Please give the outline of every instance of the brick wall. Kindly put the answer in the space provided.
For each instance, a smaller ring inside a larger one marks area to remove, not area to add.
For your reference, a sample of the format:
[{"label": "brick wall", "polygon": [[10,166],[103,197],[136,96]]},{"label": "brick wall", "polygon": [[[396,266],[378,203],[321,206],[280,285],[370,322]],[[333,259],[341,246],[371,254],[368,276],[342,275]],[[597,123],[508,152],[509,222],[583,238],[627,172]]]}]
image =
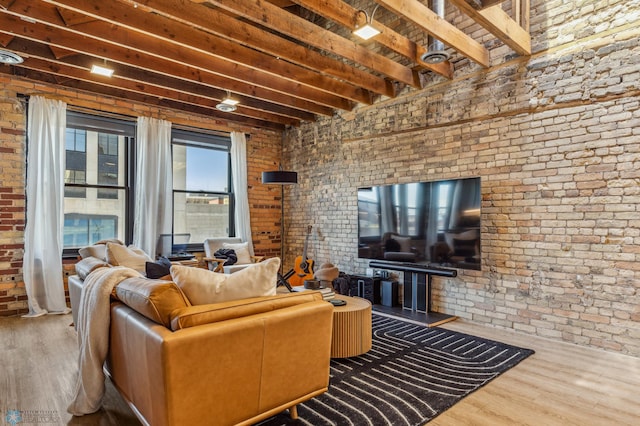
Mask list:
[{"label": "brick wall", "polygon": [[[28,313],[27,299],[22,276],[22,262],[24,246],[25,202],[25,134],[26,122],[25,107],[17,94],[36,94],[65,101],[72,106],[127,115],[135,117],[142,115],[165,119],[177,124],[209,129],[228,131],[235,130],[242,131],[250,135],[247,142],[249,197],[252,220],[252,231],[256,253],[272,257],[280,255],[280,191],[261,184],[261,171],[277,167],[281,157],[281,134],[277,132],[243,128],[234,128],[221,121],[154,107],[95,96],[89,93],[58,88],[0,74],[0,317]],[[73,265],[66,264],[64,270],[66,288],[66,277],[73,272]]]},{"label": "brick wall", "polygon": [[25,220],[24,201],[25,175],[24,165],[25,145],[24,137],[25,131],[25,124],[22,104],[15,96],[10,98],[8,88],[2,88],[0,92],[0,243],[0,309],[1,315],[12,315],[29,312],[26,308],[26,297],[21,276],[23,249],[23,235]]},{"label": "brick wall", "polygon": [[[518,57],[473,25],[468,27],[491,47],[492,67],[486,70],[465,62],[456,63],[455,80],[432,79],[423,91],[405,90],[400,96],[308,124],[288,132],[285,155],[300,176],[300,184],[290,189],[298,208],[286,218],[291,227],[288,236],[289,252],[300,252],[307,224],[315,225],[309,253],[319,263],[331,261],[347,272],[364,274],[368,261],[357,259],[356,191],[359,186],[476,176],[482,177],[482,271],[462,271],[454,279],[434,278],[434,309],[478,322],[560,340],[640,356],[640,6],[638,2],[570,1],[532,1],[531,28],[534,53],[530,58]],[[463,19],[452,10],[448,6],[449,19]]]}]

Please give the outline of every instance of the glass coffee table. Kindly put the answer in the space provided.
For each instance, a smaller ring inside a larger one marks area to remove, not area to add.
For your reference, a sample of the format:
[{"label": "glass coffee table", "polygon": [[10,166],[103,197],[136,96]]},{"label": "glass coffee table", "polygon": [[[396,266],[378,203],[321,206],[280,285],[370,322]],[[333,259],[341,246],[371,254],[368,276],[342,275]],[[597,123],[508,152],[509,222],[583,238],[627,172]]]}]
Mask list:
[{"label": "glass coffee table", "polygon": [[343,300],[347,303],[341,306],[334,306],[333,325],[331,352],[331,358],[340,358],[351,357],[363,354],[369,351],[372,346],[372,313],[371,304],[368,300],[356,297],[352,297],[336,294],[334,299]]}]

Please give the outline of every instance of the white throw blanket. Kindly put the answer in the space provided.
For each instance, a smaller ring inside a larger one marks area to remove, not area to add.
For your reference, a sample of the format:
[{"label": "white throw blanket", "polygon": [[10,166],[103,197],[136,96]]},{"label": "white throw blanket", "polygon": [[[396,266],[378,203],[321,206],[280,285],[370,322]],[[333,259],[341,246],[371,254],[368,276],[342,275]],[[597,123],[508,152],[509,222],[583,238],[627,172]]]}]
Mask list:
[{"label": "white throw blanket", "polygon": [[113,289],[118,283],[127,278],[140,276],[139,272],[125,267],[98,268],[86,277],[81,294],[77,322],[78,342],[80,351],[78,362],[79,368],[74,398],[67,410],[71,414],[78,416],[95,412],[100,408],[105,390],[105,376],[102,368],[108,351],[109,339],[110,313],[110,295]]}]

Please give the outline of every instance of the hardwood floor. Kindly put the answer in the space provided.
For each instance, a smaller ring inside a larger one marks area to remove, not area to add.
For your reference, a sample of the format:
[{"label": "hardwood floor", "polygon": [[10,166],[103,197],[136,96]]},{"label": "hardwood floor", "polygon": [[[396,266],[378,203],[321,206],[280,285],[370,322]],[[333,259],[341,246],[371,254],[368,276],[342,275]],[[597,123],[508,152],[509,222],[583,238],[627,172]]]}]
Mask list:
[{"label": "hardwood floor", "polygon": [[28,319],[16,317],[0,319],[0,358],[2,365],[0,372],[0,424],[11,424],[5,420],[8,410],[22,410],[23,423],[16,424],[55,425],[101,425],[141,425],[132,411],[120,396],[111,383],[107,383],[107,390],[102,409],[91,415],[73,418],[66,410],[74,392],[78,358],[77,335],[73,327],[71,315],[52,315]]},{"label": "hardwood floor", "polygon": [[[442,325],[445,328],[534,349],[536,353],[430,422],[429,426],[488,425],[494,426],[507,425],[581,425],[640,425],[640,359],[566,344],[473,324],[458,320]],[[74,388],[77,360],[76,333],[71,325],[71,315],[47,316],[33,319],[9,318],[0,319],[0,419],[0,424],[9,424],[5,419],[8,410],[22,410],[23,424],[72,425],[136,425],[140,424],[111,384],[107,383],[107,392],[103,409],[92,415],[76,418],[65,412]]]}]

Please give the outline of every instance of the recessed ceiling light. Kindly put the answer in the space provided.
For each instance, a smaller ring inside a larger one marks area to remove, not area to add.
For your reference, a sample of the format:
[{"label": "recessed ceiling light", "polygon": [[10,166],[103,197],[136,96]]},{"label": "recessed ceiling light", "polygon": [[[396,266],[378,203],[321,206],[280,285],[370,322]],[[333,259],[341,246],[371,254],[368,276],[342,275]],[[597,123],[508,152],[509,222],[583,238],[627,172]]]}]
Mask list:
[{"label": "recessed ceiling light", "polygon": [[91,69],[91,73],[92,73],[108,77],[110,77],[113,75],[114,71],[113,69],[98,65],[93,64]]},{"label": "recessed ceiling light", "polygon": [[381,33],[378,29],[369,24],[365,24],[364,26],[360,27],[353,31],[353,34],[365,40],[367,40],[371,38],[376,36]]},{"label": "recessed ceiling light", "polygon": [[15,53],[6,50],[0,49],[0,63],[9,64],[18,64],[23,62],[23,58]]},{"label": "recessed ceiling light", "polygon": [[232,98],[228,96],[229,97],[227,97],[221,101],[224,105],[225,104],[232,106],[236,106],[241,101]]},{"label": "recessed ceiling light", "polygon": [[223,112],[232,112],[236,110],[238,108],[234,105],[230,105],[225,103],[220,103],[216,105],[216,109]]},{"label": "recessed ceiling light", "polygon": [[232,112],[236,110],[237,106],[240,102],[239,100],[232,98],[230,92],[227,92],[227,95],[220,103],[216,105],[216,109],[217,109],[224,112]]}]

